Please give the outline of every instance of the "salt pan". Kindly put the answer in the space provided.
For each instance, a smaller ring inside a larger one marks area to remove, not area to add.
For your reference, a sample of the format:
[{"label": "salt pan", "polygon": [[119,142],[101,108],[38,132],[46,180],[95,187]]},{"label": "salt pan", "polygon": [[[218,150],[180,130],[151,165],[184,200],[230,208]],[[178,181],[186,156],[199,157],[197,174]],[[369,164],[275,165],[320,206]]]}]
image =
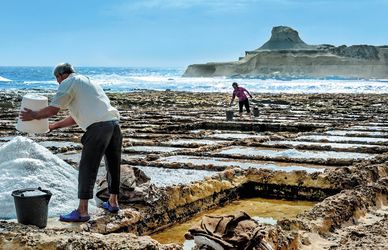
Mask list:
[{"label": "salt pan", "polygon": [[141,166],[136,166],[140,169],[149,177],[151,178],[151,183],[155,184],[158,187],[163,187],[181,184],[187,184],[194,181],[198,181],[203,180],[205,177],[214,175],[218,173],[214,171],[201,170],[179,169],[172,169],[160,168]]},{"label": "salt pan", "polygon": [[42,146],[25,137],[18,136],[0,147],[0,177],[2,181],[0,183],[0,218],[5,219],[17,218],[13,199],[11,195],[12,191],[20,189],[41,187],[50,191],[52,195],[49,205],[49,216],[56,216],[60,214],[67,213],[74,209],[78,206],[77,189],[78,177],[78,173],[75,169]]}]

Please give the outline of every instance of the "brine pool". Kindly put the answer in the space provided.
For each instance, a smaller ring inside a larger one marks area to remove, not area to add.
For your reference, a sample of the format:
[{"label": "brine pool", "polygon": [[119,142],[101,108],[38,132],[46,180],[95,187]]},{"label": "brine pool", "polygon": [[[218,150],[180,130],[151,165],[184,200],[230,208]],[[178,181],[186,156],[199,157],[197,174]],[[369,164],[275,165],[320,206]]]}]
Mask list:
[{"label": "brine pool", "polygon": [[193,226],[198,225],[203,215],[215,215],[232,214],[238,211],[243,211],[250,215],[254,219],[261,223],[268,224],[276,224],[277,221],[286,218],[295,218],[297,214],[310,209],[315,205],[315,202],[305,201],[295,201],[279,200],[259,198],[251,198],[249,199],[244,199],[235,201],[227,205],[198,215],[183,223],[175,225],[160,232],[151,235],[152,238],[164,244],[173,243],[184,244],[184,249],[190,249],[194,245],[193,241],[188,241],[184,239],[184,234]]}]

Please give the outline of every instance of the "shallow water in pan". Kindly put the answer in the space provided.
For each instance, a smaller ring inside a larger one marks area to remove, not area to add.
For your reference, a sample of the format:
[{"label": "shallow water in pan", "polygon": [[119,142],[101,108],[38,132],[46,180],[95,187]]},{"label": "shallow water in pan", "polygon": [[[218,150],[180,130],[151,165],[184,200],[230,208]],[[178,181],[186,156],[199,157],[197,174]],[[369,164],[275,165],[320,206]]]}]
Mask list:
[{"label": "shallow water in pan", "polygon": [[326,140],[330,142],[346,142],[373,143],[379,143],[388,142],[388,139],[384,138],[361,137],[354,137],[338,136],[334,136],[316,135],[305,135],[307,136],[302,136],[298,137],[298,139],[305,140],[311,140],[315,141]]},{"label": "shallow water in pan", "polygon": [[325,134],[332,135],[336,135],[343,136],[347,135],[348,136],[357,135],[361,135],[366,137],[371,136],[375,136],[388,137],[388,132],[373,131],[357,130],[329,130],[331,131],[326,131]]},{"label": "shallow water in pan", "polygon": [[171,147],[153,146],[132,146],[126,149],[129,152],[145,152],[154,153],[152,152],[158,153],[171,152],[179,150],[181,150],[184,148]]},{"label": "shallow water in pan", "polygon": [[291,149],[277,149],[259,148],[236,146],[234,146],[218,151],[218,153],[228,155],[256,156],[270,157],[272,158],[281,157],[285,157],[295,159],[306,158],[311,159],[309,158],[330,159],[363,159],[372,157],[374,155],[362,153],[343,152],[327,151],[301,150]]},{"label": "shallow water in pan", "polygon": [[377,125],[375,126],[361,126],[363,125],[356,126],[352,126],[345,129],[352,130],[367,130],[374,131],[372,130],[380,131],[380,130],[384,131],[388,131],[388,123],[370,123],[370,125]]},{"label": "shallow water in pan", "polygon": [[195,139],[176,139],[178,140],[173,140],[166,142],[167,144],[172,145],[186,145],[190,144],[207,145],[213,145],[221,143],[225,143],[225,141],[217,140],[196,139]]},{"label": "shallow water in pan", "polygon": [[206,136],[210,138],[223,139],[239,139],[256,138],[263,138],[263,136],[261,135],[253,134],[235,133],[216,133],[214,134]]},{"label": "shallow water in pan", "polygon": [[301,145],[306,146],[310,145],[313,146],[320,146],[322,147],[329,146],[334,149],[354,148],[365,147],[370,148],[381,147],[378,145],[358,144],[348,143],[329,143],[319,142],[299,141],[269,141],[261,143],[264,145],[285,145],[296,146]]},{"label": "shallow water in pan", "polygon": [[222,166],[226,167],[230,166],[239,167],[244,169],[251,168],[258,168],[275,170],[280,171],[284,171],[288,172],[298,170],[304,170],[308,172],[320,172],[324,170],[327,166],[313,165],[305,164],[285,163],[275,162],[259,161],[245,160],[235,159],[231,159],[216,157],[207,157],[187,156],[183,156],[179,155],[177,156],[171,156],[162,158],[157,162],[166,163],[190,163],[197,166],[210,166],[208,165],[217,166]]},{"label": "shallow water in pan", "polygon": [[238,211],[244,211],[259,222],[269,224],[275,224],[278,220],[286,218],[293,218],[298,214],[311,208],[316,203],[307,201],[291,201],[256,198],[249,199],[244,199],[235,201],[230,204],[220,208],[200,214],[183,223],[175,225],[163,231],[151,235],[152,238],[164,244],[171,243],[185,244],[185,249],[190,249],[188,245],[192,245],[192,242],[188,241],[185,242],[184,235],[192,226],[198,225],[201,219],[205,214],[210,215],[232,214]]}]

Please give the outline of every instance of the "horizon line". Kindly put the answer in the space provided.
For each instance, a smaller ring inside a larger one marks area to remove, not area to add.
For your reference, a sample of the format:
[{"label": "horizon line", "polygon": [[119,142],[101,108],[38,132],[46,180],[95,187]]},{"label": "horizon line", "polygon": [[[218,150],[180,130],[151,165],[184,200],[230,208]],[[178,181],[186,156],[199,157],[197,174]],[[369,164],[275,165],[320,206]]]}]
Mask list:
[{"label": "horizon line", "polygon": [[[112,68],[186,68],[189,66],[109,66],[91,65],[79,65],[71,64],[75,67],[93,67]],[[0,67],[55,67],[55,65],[0,65]]]}]

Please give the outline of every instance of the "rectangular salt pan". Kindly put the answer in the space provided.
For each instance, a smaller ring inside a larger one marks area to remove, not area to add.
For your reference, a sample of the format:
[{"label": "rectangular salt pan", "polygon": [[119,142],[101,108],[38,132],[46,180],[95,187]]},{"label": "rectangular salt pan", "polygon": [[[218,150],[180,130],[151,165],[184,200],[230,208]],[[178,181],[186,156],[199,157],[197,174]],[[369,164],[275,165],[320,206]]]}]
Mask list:
[{"label": "rectangular salt pan", "polygon": [[206,131],[202,129],[198,129],[196,130],[191,130],[188,132],[195,134],[202,133],[200,132]]},{"label": "rectangular salt pan", "polygon": [[346,141],[353,142],[362,142],[371,143],[384,142],[388,142],[388,139],[384,138],[380,138],[362,137],[356,137],[336,136],[332,136],[314,135],[309,135],[305,136],[301,136],[297,138],[299,139],[306,140],[312,140],[316,141],[325,140],[335,142],[348,142]]},{"label": "rectangular salt pan", "polygon": [[80,161],[81,157],[81,152],[79,151],[68,151],[70,152],[56,154],[60,159],[78,163]]},{"label": "rectangular salt pan", "polygon": [[142,144],[147,143],[151,143],[154,141],[151,139],[142,139],[132,138],[128,138],[128,141],[134,143],[144,143]]},{"label": "rectangular salt pan", "polygon": [[300,146],[310,146],[308,145],[315,146],[323,146],[321,147],[329,146],[334,149],[339,149],[354,148],[363,147],[372,148],[381,147],[377,145],[360,144],[348,143],[331,143],[319,142],[299,141],[266,141],[268,142],[264,142],[261,144],[268,145],[281,145]]},{"label": "rectangular salt pan", "polygon": [[191,182],[203,180],[206,176],[212,176],[216,174],[216,172],[212,171],[200,170],[180,169],[158,168],[154,167],[136,166],[138,168],[142,170],[147,176],[151,178],[151,183],[152,183],[159,187],[172,186],[172,185],[185,184],[191,183]]},{"label": "rectangular salt pan", "polygon": [[359,130],[361,131],[347,130],[329,130],[331,131],[326,131],[325,134],[334,135],[344,136],[347,135],[355,135],[372,136],[381,136],[388,137],[388,133],[386,132],[375,132],[367,131]]},{"label": "rectangular salt pan", "polygon": [[237,160],[231,161],[231,159],[214,157],[214,158],[203,157],[187,156],[168,156],[170,157],[161,158],[158,162],[167,163],[180,163],[185,164],[190,163],[197,166],[211,165],[221,167],[226,167],[230,166],[239,167],[244,169],[253,168],[264,169],[268,169],[278,171],[283,171],[287,172],[299,170],[303,170],[307,172],[322,172],[325,168],[317,168],[304,166],[290,163],[284,164],[278,164],[270,162],[252,162],[241,160]]},{"label": "rectangular salt pan", "polygon": [[126,150],[130,151],[139,152],[161,152],[159,153],[167,152],[171,152],[179,150],[182,150],[182,148],[170,147],[152,146],[130,146],[132,147],[128,147]]},{"label": "rectangular salt pan", "polygon": [[[373,130],[371,131],[375,130],[378,131],[382,130],[384,131],[388,131],[388,127],[380,126],[353,126],[345,129],[354,130]],[[384,124],[384,125],[388,125],[388,124]]]},{"label": "rectangular salt pan", "polygon": [[247,147],[241,147],[235,146],[237,147],[231,147],[227,149],[219,151],[220,154],[230,155],[255,156],[269,157],[273,158],[280,157],[285,157],[295,159],[300,159],[307,158],[305,159],[315,158],[327,160],[328,159],[361,159],[370,158],[373,156],[369,154],[360,153],[344,152],[326,151],[300,150],[291,149],[281,150],[275,150],[259,148]]},{"label": "rectangular salt pan", "polygon": [[37,143],[45,147],[53,147],[57,148],[66,147],[79,147],[83,146],[79,143],[64,141],[42,141]]},{"label": "rectangular salt pan", "polygon": [[207,136],[210,138],[227,139],[240,139],[257,138],[261,138],[264,136],[251,134],[235,133],[220,133],[218,134],[214,134]]},{"label": "rectangular salt pan", "polygon": [[225,141],[215,140],[196,139],[195,139],[180,139],[176,140],[172,140],[167,142],[168,144],[173,145],[186,145],[190,144],[207,145],[212,145],[221,143],[225,143]]},{"label": "rectangular salt pan", "polygon": [[146,158],[146,155],[136,154],[135,155],[129,154],[122,154],[122,156],[121,156],[123,160],[129,160],[138,159],[142,159]]}]

